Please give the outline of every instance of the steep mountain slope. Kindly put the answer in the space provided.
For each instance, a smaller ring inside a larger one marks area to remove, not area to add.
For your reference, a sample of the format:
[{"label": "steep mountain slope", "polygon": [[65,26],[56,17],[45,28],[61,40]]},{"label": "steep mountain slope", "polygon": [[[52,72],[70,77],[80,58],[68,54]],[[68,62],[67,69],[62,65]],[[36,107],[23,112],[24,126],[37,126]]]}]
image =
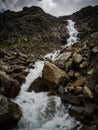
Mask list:
[{"label": "steep mountain slope", "polygon": [[57,18],[45,13],[41,8],[32,6],[34,7],[26,8],[28,7],[24,7],[23,10],[24,11],[16,12],[18,13],[7,10],[4,14],[0,14],[0,44],[3,43],[7,43],[11,44],[16,43],[25,43],[23,42],[34,43],[32,44],[37,43],[56,43],[57,44],[61,43],[61,30],[66,22],[64,23],[60,20],[57,19]]}]

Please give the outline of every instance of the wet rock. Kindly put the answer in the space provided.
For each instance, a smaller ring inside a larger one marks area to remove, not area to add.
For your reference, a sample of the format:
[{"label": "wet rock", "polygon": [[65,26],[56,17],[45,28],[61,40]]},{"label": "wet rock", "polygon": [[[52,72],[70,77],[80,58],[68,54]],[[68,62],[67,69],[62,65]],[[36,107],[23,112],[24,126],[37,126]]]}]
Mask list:
[{"label": "wet rock", "polygon": [[80,105],[82,101],[81,98],[80,98],[77,96],[67,95],[63,95],[61,98],[63,102],[69,103],[75,105]]},{"label": "wet rock", "polygon": [[82,112],[83,114],[84,108],[85,107],[73,106],[69,109],[69,112],[71,116],[76,116],[74,117],[78,116],[81,116]]},{"label": "wet rock", "polygon": [[50,89],[48,87],[43,84],[42,79],[43,78],[38,77],[40,78],[35,79],[35,80],[31,85],[28,90],[28,92],[33,92],[31,91],[40,92],[48,91]]},{"label": "wet rock", "polygon": [[87,61],[83,61],[79,66],[80,68],[84,68],[88,66],[89,64],[89,62]]},{"label": "wet rock", "polygon": [[56,65],[61,68],[64,68],[65,62],[71,57],[72,53],[73,52],[65,52],[67,53],[63,53],[58,57],[57,58],[54,63]]},{"label": "wet rock", "polygon": [[64,94],[65,92],[65,91],[64,87],[60,86],[58,89],[58,91],[60,94]]},{"label": "wet rock", "polygon": [[43,69],[42,75],[43,83],[47,86],[52,89],[58,88],[58,87],[66,84],[69,80],[68,74],[62,70],[58,68],[58,67],[53,64],[49,62],[46,62]]},{"label": "wet rock", "polygon": [[3,71],[0,71],[0,81],[1,87],[0,85],[0,90],[2,94],[8,97],[16,97],[18,94],[21,88],[20,89],[20,85],[19,82],[8,75]]},{"label": "wet rock", "polygon": [[12,102],[8,99],[5,97],[1,95],[0,96],[0,130],[2,126],[4,128],[5,127],[9,128],[7,127],[12,127],[17,124],[20,119],[21,119],[22,113],[18,105]]},{"label": "wet rock", "polygon": [[73,59],[76,64],[78,64],[82,61],[83,57],[79,54],[78,53],[74,53],[73,55]]},{"label": "wet rock", "polygon": [[90,89],[86,86],[84,86],[83,89],[83,93],[86,99],[87,98],[93,98],[93,94]]}]

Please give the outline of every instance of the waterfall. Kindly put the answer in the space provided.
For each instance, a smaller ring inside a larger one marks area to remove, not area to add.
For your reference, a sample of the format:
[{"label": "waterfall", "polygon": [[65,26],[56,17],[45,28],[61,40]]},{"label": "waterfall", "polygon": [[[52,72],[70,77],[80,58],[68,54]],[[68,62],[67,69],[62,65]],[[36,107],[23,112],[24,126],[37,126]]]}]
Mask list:
[{"label": "waterfall", "polygon": [[69,38],[67,40],[67,45],[69,45],[73,44],[78,41],[77,34],[78,36],[78,31],[76,30],[74,26],[75,26],[75,22],[71,21],[73,20],[68,20],[68,22],[67,29],[69,34]]},{"label": "waterfall", "polygon": [[[34,69],[30,69],[29,71],[30,71],[27,77],[26,76],[26,80],[21,87],[21,89],[20,93],[13,101],[18,104],[21,108],[23,113],[23,117],[21,119],[18,124],[18,127],[14,130],[79,130],[81,125],[80,124],[80,123],[73,118],[68,114],[69,105],[64,106],[61,101],[60,97],[56,96],[47,96],[47,92],[45,92],[35,93],[34,91],[30,92],[27,91],[33,81],[37,78],[42,76],[42,72],[44,64],[45,61],[37,61],[36,63],[35,61]],[[69,31],[70,37],[68,40],[68,45],[70,41],[71,43],[77,41],[76,35],[73,35],[77,33],[75,29],[74,28],[74,22],[73,22],[69,20],[69,26],[67,26]],[[60,51],[58,49],[58,51],[48,54],[43,58],[46,59],[50,59],[54,61],[57,56],[58,56]]]}]

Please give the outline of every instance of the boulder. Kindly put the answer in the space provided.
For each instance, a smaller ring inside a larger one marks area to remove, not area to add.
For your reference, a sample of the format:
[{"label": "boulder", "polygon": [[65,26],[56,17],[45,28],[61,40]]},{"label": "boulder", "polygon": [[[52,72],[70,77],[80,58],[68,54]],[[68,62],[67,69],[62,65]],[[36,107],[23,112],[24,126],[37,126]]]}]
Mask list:
[{"label": "boulder", "polygon": [[49,62],[46,62],[43,69],[42,75],[43,83],[51,89],[55,89],[59,87],[60,86],[66,85],[66,84],[69,80],[68,74],[64,71],[59,68],[53,64]]},{"label": "boulder", "polygon": [[72,56],[75,63],[78,64],[82,61],[83,57],[79,54],[78,53],[74,53],[73,56]]},{"label": "boulder", "polygon": [[0,90],[3,95],[7,97],[16,97],[18,94],[21,88],[20,89],[20,85],[19,82],[8,75],[3,71],[0,71]]},{"label": "boulder", "polygon": [[43,79],[39,77],[36,79],[35,80],[31,85],[28,90],[28,92],[34,91],[37,92],[41,92],[48,91],[50,89],[48,87],[43,84],[42,80]]},{"label": "boulder", "polygon": [[0,96],[0,130],[3,126],[3,129],[5,127],[9,128],[7,127],[12,127],[17,124],[20,119],[21,119],[22,115],[22,113],[18,105],[12,102],[8,99],[5,97],[1,95]]},{"label": "boulder", "polygon": [[54,63],[56,65],[61,68],[64,68],[65,64],[66,61],[71,57],[72,53],[73,52],[65,52],[67,53],[63,53],[58,57],[57,57]]}]

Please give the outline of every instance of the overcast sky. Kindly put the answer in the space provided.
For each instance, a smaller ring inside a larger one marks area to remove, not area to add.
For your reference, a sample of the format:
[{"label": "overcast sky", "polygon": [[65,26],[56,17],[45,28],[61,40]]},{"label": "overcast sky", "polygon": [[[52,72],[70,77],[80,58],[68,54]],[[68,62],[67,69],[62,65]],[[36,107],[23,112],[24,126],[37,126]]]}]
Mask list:
[{"label": "overcast sky", "polygon": [[98,0],[0,0],[0,8],[9,9],[14,11],[18,11],[23,10],[21,9],[25,6],[30,6],[34,5],[42,7],[44,11],[53,15],[56,16],[66,15],[71,14],[74,12],[75,12],[81,8],[89,5],[98,5]]}]

